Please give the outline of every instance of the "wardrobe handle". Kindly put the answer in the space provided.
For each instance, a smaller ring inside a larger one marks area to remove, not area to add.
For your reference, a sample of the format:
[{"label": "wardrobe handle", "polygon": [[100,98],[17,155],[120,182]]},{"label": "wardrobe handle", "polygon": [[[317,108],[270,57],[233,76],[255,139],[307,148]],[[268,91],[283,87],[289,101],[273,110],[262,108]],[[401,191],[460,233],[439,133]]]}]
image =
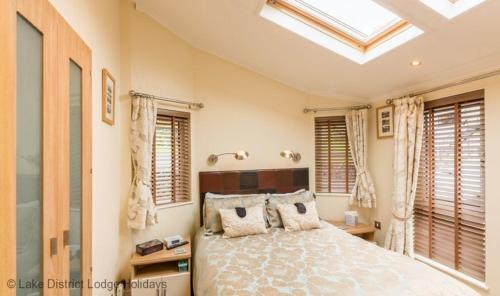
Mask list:
[{"label": "wardrobe handle", "polygon": [[68,246],[69,244],[69,230],[64,230],[63,235],[63,243],[64,247]]},{"label": "wardrobe handle", "polygon": [[55,237],[50,239],[50,256],[58,255],[57,254],[57,237],[56,239]]}]

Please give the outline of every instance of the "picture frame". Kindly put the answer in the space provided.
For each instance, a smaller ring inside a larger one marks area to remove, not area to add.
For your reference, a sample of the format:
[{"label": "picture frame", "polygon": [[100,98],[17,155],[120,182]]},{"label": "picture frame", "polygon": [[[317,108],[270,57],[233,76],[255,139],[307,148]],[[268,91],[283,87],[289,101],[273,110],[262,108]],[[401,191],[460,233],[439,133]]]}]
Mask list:
[{"label": "picture frame", "polygon": [[389,138],[394,136],[394,105],[389,105],[387,106],[383,106],[376,109],[377,121],[377,139],[385,138]]},{"label": "picture frame", "polygon": [[115,101],[116,95],[115,93],[116,89],[116,85],[115,80],[112,76],[107,69],[103,68],[102,71],[102,121],[112,126],[114,125],[115,117]]}]

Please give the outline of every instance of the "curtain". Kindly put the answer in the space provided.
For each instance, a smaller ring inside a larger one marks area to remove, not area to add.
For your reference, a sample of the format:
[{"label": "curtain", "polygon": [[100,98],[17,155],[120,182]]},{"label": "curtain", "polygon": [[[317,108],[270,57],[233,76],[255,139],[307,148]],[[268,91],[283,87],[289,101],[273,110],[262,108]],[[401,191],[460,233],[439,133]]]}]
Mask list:
[{"label": "curtain", "polygon": [[158,224],[151,188],[152,158],[153,144],[155,129],[157,110],[156,102],[148,98],[134,97],[132,100],[132,110],[130,135],[133,175],[132,183],[129,194],[128,213],[128,226],[133,229],[143,229],[148,225]]},{"label": "curtain", "polygon": [[347,113],[346,118],[346,124],[350,148],[357,175],[349,201],[351,205],[355,204],[360,207],[371,208],[376,206],[376,198],[374,185],[370,174],[368,170],[367,127],[367,109],[362,109],[360,110],[352,110]]},{"label": "curtain", "polygon": [[422,145],[424,103],[422,98],[412,97],[394,101],[395,108],[394,117],[394,149],[393,172],[392,213],[392,218],[386,235],[385,248],[412,257],[414,256],[413,227],[413,209],[418,177],[419,164]]}]

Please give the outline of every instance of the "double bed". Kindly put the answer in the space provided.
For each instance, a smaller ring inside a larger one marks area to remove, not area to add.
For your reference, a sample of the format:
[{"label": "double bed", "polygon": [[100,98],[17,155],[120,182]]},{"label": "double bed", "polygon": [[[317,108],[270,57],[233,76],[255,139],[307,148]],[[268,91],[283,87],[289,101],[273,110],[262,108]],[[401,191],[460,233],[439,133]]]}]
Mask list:
[{"label": "double bed", "polygon": [[[207,296],[218,295],[370,295],[474,296],[478,295],[475,291],[459,281],[424,264],[399,254],[388,251],[362,239],[351,235],[325,222],[321,222],[321,228],[305,231],[287,232],[282,228],[270,228],[268,233],[227,239],[218,234],[207,236],[201,228],[196,235],[194,243],[194,265],[193,286],[195,294]],[[207,180],[203,174],[208,173],[200,173],[200,192],[207,192]],[[211,180],[221,179],[217,186],[224,186],[223,173],[219,177],[210,176]],[[292,171],[292,185],[288,192],[295,190]],[[236,193],[240,191],[231,189],[232,192],[218,191],[222,193]]]}]

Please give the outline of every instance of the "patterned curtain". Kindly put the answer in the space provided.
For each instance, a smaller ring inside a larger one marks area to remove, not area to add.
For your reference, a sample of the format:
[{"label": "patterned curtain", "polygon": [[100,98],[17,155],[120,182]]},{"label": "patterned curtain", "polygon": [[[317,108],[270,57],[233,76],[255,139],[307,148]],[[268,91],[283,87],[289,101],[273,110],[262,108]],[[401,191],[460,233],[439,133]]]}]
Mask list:
[{"label": "patterned curtain", "polygon": [[394,141],[393,180],[392,207],[392,218],[386,235],[385,248],[412,257],[414,256],[413,227],[413,209],[418,177],[420,155],[422,146],[424,101],[421,97],[412,97],[395,101],[394,127],[395,131]]},{"label": "patterned curtain", "polygon": [[367,131],[367,109],[362,109],[360,110],[352,110],[347,113],[346,118],[346,123],[350,149],[357,174],[356,179],[349,201],[351,205],[355,204],[360,207],[371,208],[376,206],[376,198],[374,185],[370,174],[368,170]]},{"label": "patterned curtain", "polygon": [[148,98],[134,97],[132,100],[132,112],[130,136],[133,173],[133,178],[129,194],[128,215],[128,226],[133,229],[143,229],[148,225],[158,224],[154,203],[152,196],[151,184],[152,164],[152,153],[157,111],[156,101]]}]

